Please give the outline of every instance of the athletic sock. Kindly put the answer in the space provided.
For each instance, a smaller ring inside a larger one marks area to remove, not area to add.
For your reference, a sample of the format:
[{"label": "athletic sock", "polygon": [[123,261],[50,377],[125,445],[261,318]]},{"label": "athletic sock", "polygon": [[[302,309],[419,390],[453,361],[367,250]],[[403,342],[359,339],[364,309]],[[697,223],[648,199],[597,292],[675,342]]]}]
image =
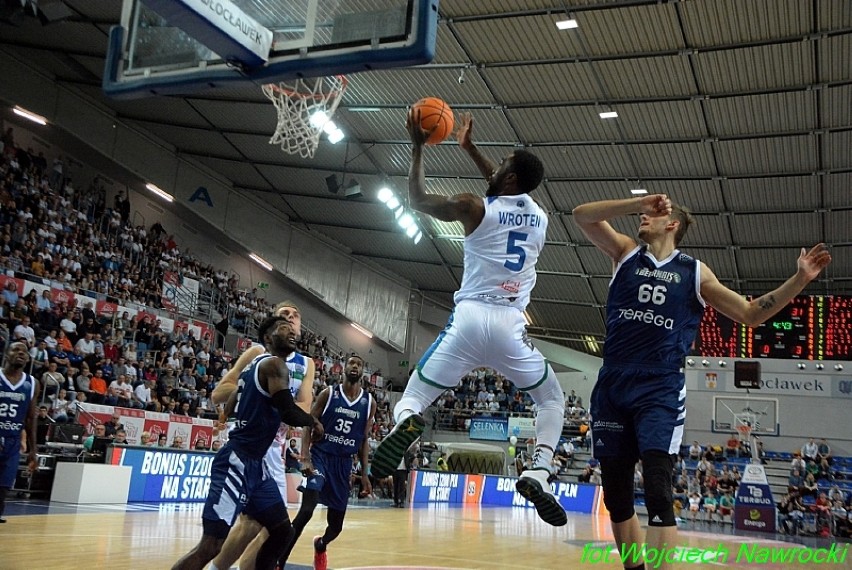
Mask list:
[{"label": "athletic sock", "polygon": [[322,552],[326,551],[327,547],[327,546],[323,540],[323,537],[319,537],[315,540],[314,545],[314,547],[317,552]]}]

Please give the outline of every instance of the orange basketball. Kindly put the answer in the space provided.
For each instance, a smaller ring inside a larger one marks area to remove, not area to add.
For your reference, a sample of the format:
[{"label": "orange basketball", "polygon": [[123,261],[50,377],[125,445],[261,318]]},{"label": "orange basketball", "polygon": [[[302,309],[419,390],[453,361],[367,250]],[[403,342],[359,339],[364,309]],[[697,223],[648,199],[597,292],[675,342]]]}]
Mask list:
[{"label": "orange basketball", "polygon": [[448,104],[439,98],[431,97],[427,97],[420,100],[414,104],[413,109],[420,111],[420,124],[422,129],[432,132],[425,143],[431,145],[437,144],[445,140],[452,131],[454,124],[454,119],[452,110]]}]

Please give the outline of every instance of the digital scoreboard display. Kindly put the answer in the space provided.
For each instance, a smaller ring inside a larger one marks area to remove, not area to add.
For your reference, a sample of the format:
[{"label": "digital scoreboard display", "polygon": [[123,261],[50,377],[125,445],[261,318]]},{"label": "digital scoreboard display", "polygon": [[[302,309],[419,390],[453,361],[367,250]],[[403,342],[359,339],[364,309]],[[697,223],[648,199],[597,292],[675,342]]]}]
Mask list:
[{"label": "digital scoreboard display", "polygon": [[707,356],[737,358],[765,358],[825,360],[848,360],[852,350],[852,298],[844,296],[798,296],[774,316],[762,324],[754,328],[735,322],[709,307],[705,311],[695,342],[695,352]]}]

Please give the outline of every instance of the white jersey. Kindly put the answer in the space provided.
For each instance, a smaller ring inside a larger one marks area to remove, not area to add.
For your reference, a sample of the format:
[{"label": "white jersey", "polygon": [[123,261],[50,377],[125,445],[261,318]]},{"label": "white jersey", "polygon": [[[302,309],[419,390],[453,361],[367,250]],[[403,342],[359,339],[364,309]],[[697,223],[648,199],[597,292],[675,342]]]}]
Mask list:
[{"label": "white jersey", "polygon": [[535,264],[545,243],[548,220],[546,213],[527,193],[513,196],[497,196],[484,198],[485,214],[479,226],[464,240],[464,273],[461,286],[453,298],[456,303],[462,300],[476,300],[514,307],[521,311],[525,310],[536,282]]},{"label": "white jersey", "polygon": [[[284,461],[282,457],[282,449],[287,439],[288,425],[281,423],[275,437],[266,453],[265,460],[268,472],[277,483],[283,499],[287,502],[286,482]],[[301,386],[305,367],[305,357],[296,351],[288,356],[286,363],[290,373],[289,384],[291,394],[295,400]]]}]

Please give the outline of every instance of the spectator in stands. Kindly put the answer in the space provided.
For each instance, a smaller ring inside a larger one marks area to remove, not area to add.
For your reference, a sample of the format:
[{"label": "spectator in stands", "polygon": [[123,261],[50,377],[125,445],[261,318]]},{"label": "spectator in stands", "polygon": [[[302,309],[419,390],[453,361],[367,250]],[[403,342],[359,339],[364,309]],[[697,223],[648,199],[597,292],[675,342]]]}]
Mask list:
[{"label": "spectator in stands", "polygon": [[689,448],[689,458],[692,460],[697,461],[701,458],[702,454],[702,448],[699,444],[697,440],[692,442],[692,444]]},{"label": "spectator in stands", "polygon": [[836,500],[831,504],[833,505],[831,511],[833,522],[833,536],[841,538],[850,538],[850,514],[846,509],[842,501],[840,500]]},{"label": "spectator in stands", "polygon": [[121,375],[110,383],[109,388],[112,393],[116,394],[116,401],[115,405],[128,408],[137,408],[142,406],[137,405],[134,395],[134,391],[127,379],[125,375]]},{"label": "spectator in stands", "polygon": [[26,343],[28,348],[31,348],[35,346],[35,331],[30,325],[30,317],[24,316],[19,323],[14,329],[12,339],[22,341]]},{"label": "spectator in stands", "polygon": [[168,446],[167,441],[167,435],[163,433],[162,433],[158,436],[157,443],[157,447],[166,447]]},{"label": "spectator in stands", "polygon": [[689,504],[690,520],[694,523],[700,511],[701,503],[701,496],[696,492],[689,492]]},{"label": "spectator in stands", "polygon": [[140,441],[139,445],[144,446],[150,446],[154,443],[149,432],[143,431],[140,436]]},{"label": "spectator in stands", "polygon": [[634,470],[634,491],[640,491],[644,489],[643,472],[642,474],[641,460],[636,463]]},{"label": "spectator in stands", "polygon": [[806,460],[810,460],[815,461],[817,457],[818,453],[818,446],[815,442],[814,438],[810,438],[806,444],[802,446],[801,451],[802,457]]},{"label": "spectator in stands", "polygon": [[41,394],[48,396],[56,395],[60,390],[65,382],[63,375],[58,372],[56,362],[49,362],[47,369],[41,376],[39,380]]},{"label": "spectator in stands", "polygon": [[60,389],[56,397],[52,399],[49,412],[51,417],[58,423],[65,423],[69,421],[69,408],[73,405],[67,398],[67,393],[65,389]]},{"label": "spectator in stands", "polygon": [[794,488],[797,492],[802,488],[804,484],[804,480],[799,469],[793,468],[788,479],[788,487],[791,492]]},{"label": "spectator in stands", "polygon": [[[69,342],[75,342],[77,338],[77,324],[74,319],[74,315],[73,311],[66,312],[65,318],[62,319],[59,324],[60,329],[69,340]],[[67,350],[71,350],[71,346],[69,343]]]},{"label": "spectator in stands", "polygon": [[128,444],[126,432],[124,429],[118,429],[115,434],[113,444],[120,445],[126,445]]},{"label": "spectator in stands", "polygon": [[826,438],[822,438],[818,445],[817,458],[820,462],[823,459],[827,460],[828,464],[831,465],[833,464],[833,460],[831,452],[831,448],[827,442]]},{"label": "spectator in stands", "polygon": [[703,502],[703,508],[705,512],[706,516],[706,521],[712,523],[714,520],[718,506],[718,501],[715,494],[712,490],[707,490]]},{"label": "spectator in stands", "polygon": [[727,457],[739,457],[739,448],[740,442],[736,435],[732,434],[726,442],[726,446],[725,453]]},{"label": "spectator in stands", "polygon": [[[109,393],[108,385],[103,375],[102,370],[98,368],[95,372],[89,379],[89,397],[93,403],[104,403],[106,400]],[[117,398],[117,395],[112,396]]]},{"label": "spectator in stands", "polygon": [[37,344],[29,350],[31,366],[32,366],[31,375],[38,377],[48,369],[49,359],[49,351],[46,342],[43,340],[39,340]]},{"label": "spectator in stands", "polygon": [[119,411],[114,411],[111,417],[107,422],[103,424],[105,428],[107,437],[114,437],[116,433],[119,429],[124,429],[124,425],[120,422],[121,418]]},{"label": "spectator in stands", "polygon": [[184,442],[182,437],[177,435],[176,434],[173,438],[172,443],[170,447],[178,449],[183,449],[184,447]]},{"label": "spectator in stands", "polygon": [[92,451],[93,442],[96,437],[106,437],[106,428],[104,424],[99,424],[95,426],[93,434],[89,436],[85,439],[83,444],[85,449],[88,451]]},{"label": "spectator in stands", "polygon": [[302,468],[301,461],[302,461],[302,457],[299,452],[296,438],[291,438],[285,453],[285,468],[288,473],[300,473]]},{"label": "spectator in stands", "polygon": [[801,456],[800,452],[795,452],[792,459],[791,464],[791,472],[794,470],[798,470],[800,474],[804,473],[806,469],[806,462]]},{"label": "spectator in stands", "polygon": [[819,491],[817,483],[812,473],[808,473],[805,478],[804,483],[800,490],[800,493],[803,497],[808,495],[813,497],[817,497]]}]

